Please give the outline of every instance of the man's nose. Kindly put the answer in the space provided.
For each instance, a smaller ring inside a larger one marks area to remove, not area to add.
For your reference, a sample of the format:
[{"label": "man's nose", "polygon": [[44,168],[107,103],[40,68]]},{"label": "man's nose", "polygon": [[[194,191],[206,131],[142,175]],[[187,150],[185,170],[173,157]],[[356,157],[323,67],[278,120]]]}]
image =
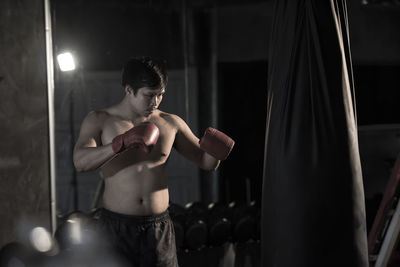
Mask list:
[{"label": "man's nose", "polygon": [[155,97],[152,97],[151,101],[151,105],[153,106],[157,106],[158,105],[158,101],[156,100],[158,100],[157,96],[153,96]]}]

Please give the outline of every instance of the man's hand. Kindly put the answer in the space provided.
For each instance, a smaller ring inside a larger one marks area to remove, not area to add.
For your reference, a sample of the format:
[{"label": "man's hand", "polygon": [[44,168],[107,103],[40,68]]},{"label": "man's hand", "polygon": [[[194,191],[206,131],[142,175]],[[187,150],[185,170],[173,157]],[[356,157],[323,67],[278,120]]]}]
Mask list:
[{"label": "man's hand", "polygon": [[128,148],[134,147],[142,150],[143,152],[148,153],[150,147],[156,144],[159,136],[159,129],[154,123],[150,122],[145,122],[136,126],[124,133],[115,137],[112,141],[112,148],[114,153],[118,153]]},{"label": "man's hand", "polygon": [[235,143],[230,137],[220,131],[210,127],[206,129],[206,130],[203,136],[199,142],[201,149],[209,154],[215,158],[219,160],[225,160],[230,153]]}]

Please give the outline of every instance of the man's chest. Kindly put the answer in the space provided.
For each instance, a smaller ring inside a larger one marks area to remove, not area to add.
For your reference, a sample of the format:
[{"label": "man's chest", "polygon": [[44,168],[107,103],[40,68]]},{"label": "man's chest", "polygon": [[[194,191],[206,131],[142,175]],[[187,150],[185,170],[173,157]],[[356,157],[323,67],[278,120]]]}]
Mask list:
[{"label": "man's chest", "polygon": [[[169,155],[175,140],[176,135],[176,131],[175,127],[164,120],[151,120],[159,129],[159,135],[158,140],[156,144],[153,149],[158,150],[162,154],[166,156]],[[132,122],[124,120],[109,120],[104,122],[102,129],[101,138],[102,144],[105,145],[111,143],[114,137],[118,135],[122,134],[129,130],[135,126]]]}]

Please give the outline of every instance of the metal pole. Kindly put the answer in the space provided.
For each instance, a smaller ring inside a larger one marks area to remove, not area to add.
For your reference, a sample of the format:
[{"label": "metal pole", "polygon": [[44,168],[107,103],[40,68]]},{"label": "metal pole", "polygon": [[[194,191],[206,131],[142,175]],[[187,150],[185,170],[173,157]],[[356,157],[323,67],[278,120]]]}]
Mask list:
[{"label": "metal pole", "polygon": [[189,83],[188,62],[188,44],[187,23],[187,9],[186,0],[182,0],[182,31],[183,51],[184,71],[185,101],[185,121],[189,124],[190,124],[189,119],[190,119],[189,114]]},{"label": "metal pole", "polygon": [[[211,125],[216,128],[220,127],[219,126],[218,115],[218,77],[217,54],[217,43],[218,39],[217,30],[218,27],[217,22],[218,22],[217,15],[217,7],[213,7],[210,11],[210,37],[211,49],[210,54],[211,90],[211,101],[210,105],[211,111]],[[211,183],[212,193],[211,191],[212,201],[215,202],[220,201],[220,197],[219,190],[220,181],[219,170],[218,170],[211,173]]]},{"label": "metal pole", "polygon": [[44,0],[45,24],[46,55],[47,73],[47,84],[48,106],[48,115],[49,137],[49,156],[50,178],[49,184],[50,194],[50,223],[51,231],[54,235],[56,228],[56,192],[55,188],[56,176],[55,148],[55,131],[54,108],[54,72],[53,57],[52,36],[51,19],[50,4],[50,0]]}]

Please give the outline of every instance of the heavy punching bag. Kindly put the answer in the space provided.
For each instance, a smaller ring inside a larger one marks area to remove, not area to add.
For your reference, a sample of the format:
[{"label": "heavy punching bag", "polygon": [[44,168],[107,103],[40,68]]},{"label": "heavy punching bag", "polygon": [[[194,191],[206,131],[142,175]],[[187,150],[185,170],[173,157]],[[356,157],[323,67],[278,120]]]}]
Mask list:
[{"label": "heavy punching bag", "polygon": [[263,181],[261,243],[262,266],[269,267],[317,267],[341,266],[368,267],[364,196],[358,145],[347,22],[346,2],[341,0],[276,0],[274,4],[274,14],[271,37],[268,76],[268,104]]}]

